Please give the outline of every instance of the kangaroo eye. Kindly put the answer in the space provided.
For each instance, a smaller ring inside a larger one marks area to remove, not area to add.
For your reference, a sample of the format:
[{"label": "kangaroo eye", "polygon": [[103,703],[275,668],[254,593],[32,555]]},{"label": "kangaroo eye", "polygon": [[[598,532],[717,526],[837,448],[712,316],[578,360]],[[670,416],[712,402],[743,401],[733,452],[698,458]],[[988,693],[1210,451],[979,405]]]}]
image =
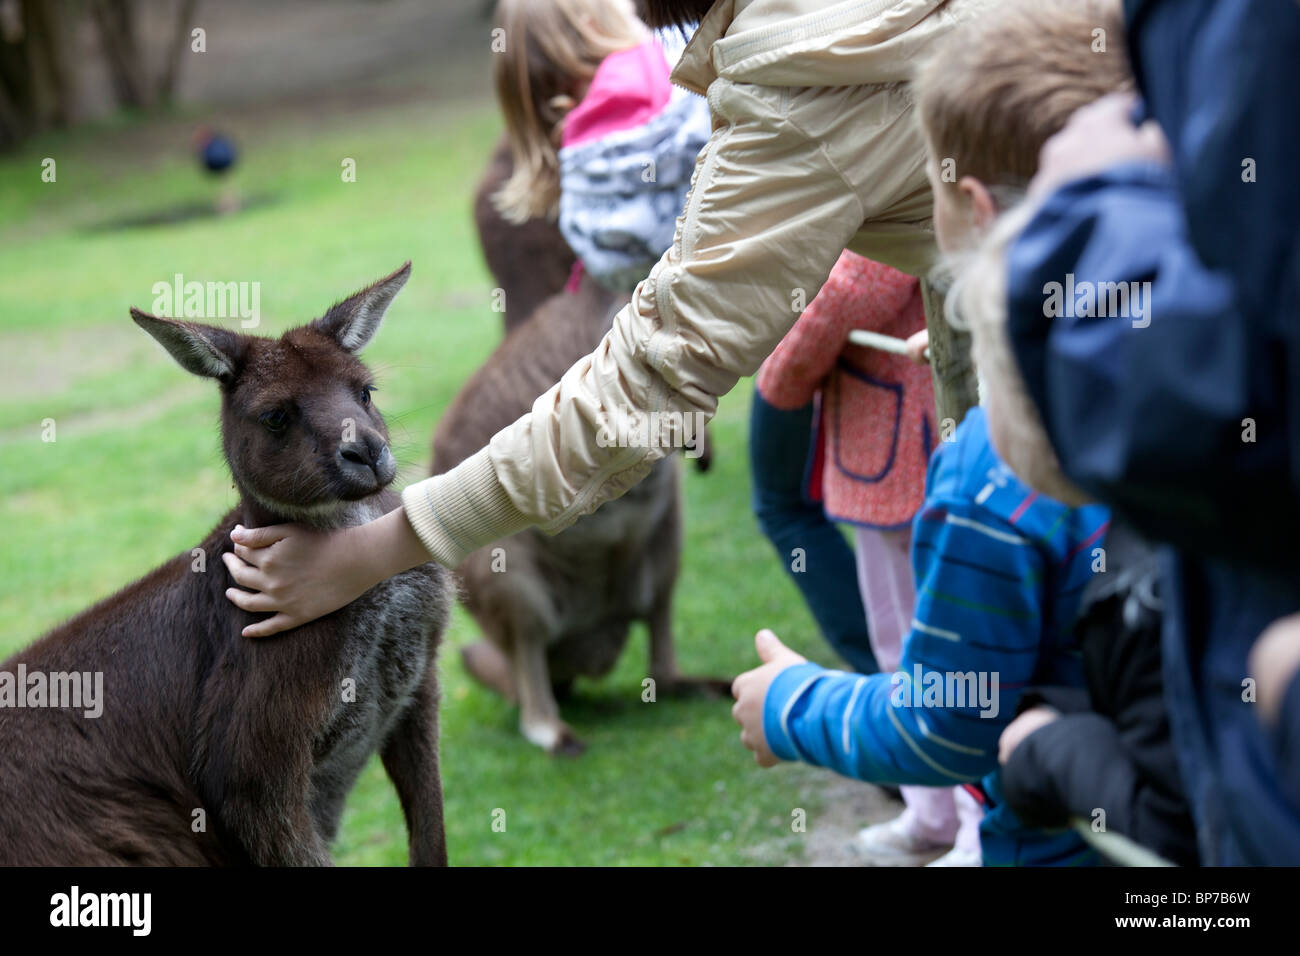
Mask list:
[{"label": "kangaroo eye", "polygon": [[360,398],[362,406],[368,406],[371,401],[371,393],[376,390],[376,387],[372,385],[362,387]]},{"label": "kangaroo eye", "polygon": [[288,424],[288,417],[283,409],[276,409],[263,413],[259,418],[260,423],[270,431],[277,434],[285,430]]}]

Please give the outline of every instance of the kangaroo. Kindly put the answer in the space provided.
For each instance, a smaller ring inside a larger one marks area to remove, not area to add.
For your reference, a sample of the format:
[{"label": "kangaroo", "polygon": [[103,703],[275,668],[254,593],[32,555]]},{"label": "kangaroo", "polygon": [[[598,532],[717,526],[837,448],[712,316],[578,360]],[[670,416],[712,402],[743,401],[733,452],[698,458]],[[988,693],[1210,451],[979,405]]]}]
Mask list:
[{"label": "kangaroo", "polygon": [[383,418],[370,399],[374,381],[356,354],[372,339],[390,302],[409,277],[410,264],[332,307],[320,318],[273,340],[131,310],[132,318],[190,372],[220,383],[222,446],[241,500],[199,544],[56,629],[0,666],[0,696],[8,675],[102,675],[102,714],[93,718],[80,710],[0,708],[0,865],[328,865],[345,798],[370,755],[378,749],[405,811],[412,865],[446,864],[438,751],[436,649],[450,612],[449,575],[431,563],[390,578],[344,608],[288,634],[261,640],[241,637],[241,629],[258,618],[227,601],[228,577],[222,564],[232,528],[298,521],[323,529],[360,524],[399,506],[388,486],[397,473]]},{"label": "kangaroo", "polygon": [[572,272],[576,258],[554,220],[539,216],[519,224],[507,220],[496,207],[492,197],[513,174],[514,164],[508,138],[503,136],[491,156],[476,191],[474,201],[474,218],[484,259],[504,299],[504,327],[507,334],[523,322],[549,297],[562,291]]},{"label": "kangaroo", "polygon": [[[474,679],[520,705],[520,727],[525,738],[553,754],[575,756],[586,748],[560,717],[556,696],[565,694],[577,676],[599,677],[611,670],[624,648],[632,621],[646,621],[650,635],[649,673],[659,693],[729,693],[729,680],[681,677],[676,669],[671,622],[672,596],[679,569],[682,531],[678,464],[672,457],[658,461],[641,483],[555,536],[530,529],[471,554],[457,570],[461,600],[487,638],[461,649],[465,665]],[[493,435],[519,417],[576,362],[594,350],[627,298],[618,298],[585,276],[575,292],[553,296],[504,340],[464,387],[440,421],[433,443],[433,474],[444,473],[486,444]]]}]

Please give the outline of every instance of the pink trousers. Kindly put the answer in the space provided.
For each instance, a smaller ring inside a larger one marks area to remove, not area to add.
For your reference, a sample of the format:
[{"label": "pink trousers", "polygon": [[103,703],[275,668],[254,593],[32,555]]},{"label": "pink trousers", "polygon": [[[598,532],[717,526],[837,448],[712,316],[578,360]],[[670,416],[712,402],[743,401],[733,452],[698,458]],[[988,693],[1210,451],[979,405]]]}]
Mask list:
[{"label": "pink trousers", "polygon": [[[856,527],[856,561],[858,578],[873,651],[882,673],[895,672],[901,659],[903,642],[910,631],[915,603],[915,586],[910,558],[911,528],[890,530]],[[961,849],[979,852],[979,824],[983,814],[982,808],[970,794],[960,787],[945,788],[909,785],[900,787],[906,807],[903,816],[912,835],[939,844],[953,844]]]}]

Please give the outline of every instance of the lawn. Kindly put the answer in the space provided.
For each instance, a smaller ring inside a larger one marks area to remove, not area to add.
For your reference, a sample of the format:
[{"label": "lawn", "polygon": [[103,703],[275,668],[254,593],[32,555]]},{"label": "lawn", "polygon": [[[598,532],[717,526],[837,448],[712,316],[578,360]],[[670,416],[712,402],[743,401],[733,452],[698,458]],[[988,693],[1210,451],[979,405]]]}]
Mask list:
[{"label": "lawn", "polygon": [[[153,285],[181,272],[187,280],[260,281],[264,333],[273,334],[320,314],[330,303],[411,259],[414,273],[365,358],[378,373],[377,402],[388,418],[404,481],[421,477],[438,413],[500,338],[500,316],[491,310],[491,283],[479,256],[469,212],[472,187],[499,128],[487,106],[431,110],[427,104],[398,103],[374,109],[259,117],[234,128],[245,148],[233,183],[247,203],[241,212],[160,225],[120,226],[191,204],[211,204],[218,187],[199,174],[186,151],[188,127],[183,117],[126,120],[41,139],[0,160],[0,523],[0,658],[199,540],[235,501],[217,439],[216,388],[183,373],[128,317],[128,306],[151,307]],[[738,743],[727,700],[640,702],[647,638],[640,631],[612,676],[579,685],[564,714],[590,748],[579,760],[550,759],[518,736],[514,709],[468,682],[454,647],[477,636],[473,623],[458,609],[441,656],[443,778],[451,859],[456,864],[726,864],[799,862],[805,837],[791,832],[792,810],[803,808],[814,833],[823,800],[821,775],[797,768],[761,773]],[[752,633],[766,624],[815,659],[831,659],[750,514],[744,450],[749,383],[743,383],[720,407],[713,472],[686,474],[687,540],[675,611],[680,663],[688,672],[732,674],[753,665]],[[406,832],[396,797],[376,759],[353,792],[335,850],[343,865],[404,864]],[[53,157],[58,180],[41,182],[41,162]],[[343,159],[356,160],[356,182],[341,181]],[[504,810],[505,831],[492,827],[496,810]],[[41,440],[53,419],[55,442]]]}]

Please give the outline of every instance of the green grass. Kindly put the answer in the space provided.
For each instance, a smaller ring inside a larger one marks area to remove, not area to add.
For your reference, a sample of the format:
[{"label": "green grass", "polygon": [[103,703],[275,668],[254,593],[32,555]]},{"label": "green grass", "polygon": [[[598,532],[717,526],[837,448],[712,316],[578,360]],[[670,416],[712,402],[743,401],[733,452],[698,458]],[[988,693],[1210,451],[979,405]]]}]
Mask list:
[{"label": "green grass", "polygon": [[[498,128],[490,108],[444,112],[401,105],[343,116],[289,117],[236,129],[245,146],[236,181],[241,194],[267,200],[235,215],[153,227],[105,228],[106,223],[214,198],[214,187],[197,174],[185,152],[186,132],[175,119],[129,120],[41,139],[0,164],[0,658],[199,540],[235,500],[216,437],[216,389],[184,374],[128,319],[127,306],[151,307],[151,286],[181,271],[187,280],[260,281],[265,333],[275,333],[320,314],[332,302],[411,258],[414,274],[365,357],[379,375],[377,402],[388,417],[405,480],[419,478],[438,413],[499,340],[500,326],[470,220],[470,194]],[[440,663],[443,680],[442,753],[450,857],[457,864],[724,864],[795,861],[802,849],[789,824],[793,807],[818,813],[816,776],[802,770],[760,773],[738,742],[727,701],[640,701],[647,637],[639,630],[613,675],[580,685],[563,713],[591,749],[579,760],[552,760],[522,740],[512,708],[468,682],[453,646],[475,638],[474,625],[458,609]],[[745,455],[748,382],[724,401],[715,429],[715,470],[686,476],[687,540],[675,611],[679,659],[687,672],[733,674],[753,665],[752,633],[769,625],[815,659],[828,654],[749,513]],[[350,800],[335,855],[343,865],[404,863],[405,833],[399,804],[377,761],[372,761]],[[342,157],[357,159],[358,182],[343,184],[339,174]],[[40,182],[40,161],[57,160],[57,183]],[[41,441],[45,419],[54,419],[57,441]],[[505,811],[504,833],[492,826],[496,810]]]}]

